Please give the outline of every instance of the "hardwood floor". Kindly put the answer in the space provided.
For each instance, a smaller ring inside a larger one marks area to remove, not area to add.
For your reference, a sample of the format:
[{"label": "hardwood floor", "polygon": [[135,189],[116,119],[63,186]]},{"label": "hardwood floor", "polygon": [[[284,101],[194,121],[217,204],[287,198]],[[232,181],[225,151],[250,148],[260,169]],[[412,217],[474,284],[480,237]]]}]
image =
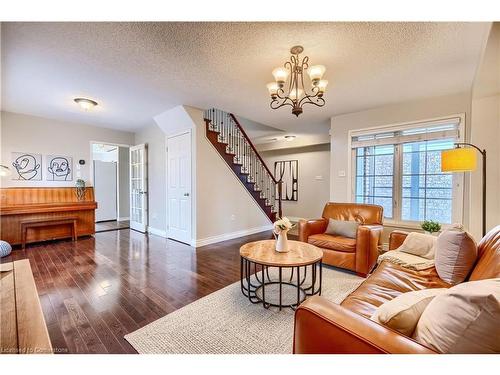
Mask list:
[{"label": "hardwood floor", "polygon": [[114,221],[109,221],[99,222],[95,223],[95,229],[96,233],[100,232],[116,230],[125,229],[129,229],[130,225],[129,220],[125,220],[121,221],[113,220]]},{"label": "hardwood floor", "polygon": [[271,238],[271,232],[266,232],[195,249],[186,245],[156,236],[147,236],[129,229],[98,233],[93,237],[80,239],[76,242],[61,241],[29,246],[24,251],[19,249],[13,251],[10,256],[1,259],[2,263],[26,258],[30,261],[53,347],[59,353],[136,353],[122,336],[200,298],[239,280],[239,247],[246,242]]}]

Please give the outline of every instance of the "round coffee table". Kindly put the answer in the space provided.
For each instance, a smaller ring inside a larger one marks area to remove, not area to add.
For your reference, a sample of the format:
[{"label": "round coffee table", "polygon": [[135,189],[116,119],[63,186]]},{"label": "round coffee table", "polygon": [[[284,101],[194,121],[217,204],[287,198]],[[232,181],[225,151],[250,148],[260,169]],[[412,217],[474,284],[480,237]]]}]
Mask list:
[{"label": "round coffee table", "polygon": [[[322,260],[323,252],[315,246],[307,243],[296,241],[289,241],[290,252],[282,253],[275,251],[275,240],[264,240],[245,244],[240,249],[241,292],[253,303],[262,303],[265,308],[272,306],[278,307],[280,310],[284,307],[296,308],[309,296],[317,294],[321,295],[322,279]],[[285,270],[290,275],[284,275]],[[308,269],[311,270],[308,278]]]}]

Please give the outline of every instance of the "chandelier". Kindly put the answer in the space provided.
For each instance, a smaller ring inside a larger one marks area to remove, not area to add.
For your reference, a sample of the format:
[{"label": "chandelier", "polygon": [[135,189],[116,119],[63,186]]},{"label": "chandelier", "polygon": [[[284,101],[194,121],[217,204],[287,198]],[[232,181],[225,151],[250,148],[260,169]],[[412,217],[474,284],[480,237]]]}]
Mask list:
[{"label": "chandelier", "polygon": [[[285,62],[284,66],[276,68],[272,71],[275,81],[268,84],[267,85],[271,99],[270,105],[272,109],[277,109],[288,105],[292,107],[292,113],[298,117],[303,111],[302,107],[306,104],[312,104],[316,106],[321,107],[325,105],[324,95],[328,81],[322,79],[325,69],[324,65],[319,65],[309,66],[308,61],[310,57],[306,56],[301,60],[299,55],[304,50],[302,46],[293,46],[290,51],[292,55],[289,61]],[[307,70],[311,83],[311,89],[308,93],[304,84],[304,71]]]}]

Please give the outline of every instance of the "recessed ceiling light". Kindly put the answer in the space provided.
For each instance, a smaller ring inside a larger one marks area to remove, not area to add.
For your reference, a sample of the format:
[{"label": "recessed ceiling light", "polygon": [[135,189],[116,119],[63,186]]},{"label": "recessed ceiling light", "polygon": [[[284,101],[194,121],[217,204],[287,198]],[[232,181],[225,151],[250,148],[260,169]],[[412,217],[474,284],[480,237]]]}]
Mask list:
[{"label": "recessed ceiling light", "polygon": [[78,104],[79,104],[82,109],[86,111],[87,111],[98,105],[99,104],[95,101],[90,99],[84,98],[75,98],[74,101]]},{"label": "recessed ceiling light", "polygon": [[288,135],[284,137],[286,141],[292,141],[297,137],[293,135],[292,135]]}]

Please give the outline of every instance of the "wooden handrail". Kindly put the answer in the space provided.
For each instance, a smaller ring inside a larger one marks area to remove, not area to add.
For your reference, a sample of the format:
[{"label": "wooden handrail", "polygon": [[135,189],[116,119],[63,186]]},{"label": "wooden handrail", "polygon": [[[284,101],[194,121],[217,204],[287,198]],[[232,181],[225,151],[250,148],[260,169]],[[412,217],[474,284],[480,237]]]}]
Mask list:
[{"label": "wooden handrail", "polygon": [[251,147],[266,170],[271,177],[274,183],[279,184],[277,183],[281,183],[281,179],[280,181],[276,180],[276,179],[267,166],[263,160],[252,142],[236,118],[231,112],[230,114],[229,114],[236,124],[239,129],[242,133],[245,138],[250,145]]}]

